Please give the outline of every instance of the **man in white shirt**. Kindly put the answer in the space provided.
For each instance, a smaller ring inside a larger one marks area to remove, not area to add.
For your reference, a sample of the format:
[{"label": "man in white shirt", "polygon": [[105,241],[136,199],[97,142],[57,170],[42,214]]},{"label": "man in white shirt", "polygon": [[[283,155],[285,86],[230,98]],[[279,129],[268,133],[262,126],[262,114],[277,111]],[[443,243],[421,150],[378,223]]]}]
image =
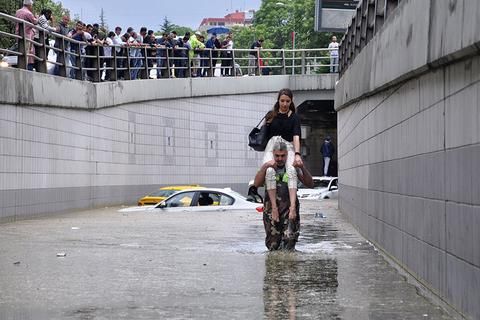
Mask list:
[{"label": "man in white shirt", "polygon": [[336,36],[332,36],[331,39],[332,42],[329,44],[328,48],[330,51],[330,73],[334,73],[338,72],[338,56],[339,56],[338,52],[339,44],[338,44]]},{"label": "man in white shirt", "polygon": [[126,64],[126,59],[121,58],[125,56],[125,50],[126,49],[122,48],[125,44],[121,37],[122,28],[118,26],[115,29],[115,35],[113,39],[113,43],[115,47],[115,50],[117,54],[117,79],[122,79],[124,74],[124,70],[120,70],[122,67],[123,69]]}]

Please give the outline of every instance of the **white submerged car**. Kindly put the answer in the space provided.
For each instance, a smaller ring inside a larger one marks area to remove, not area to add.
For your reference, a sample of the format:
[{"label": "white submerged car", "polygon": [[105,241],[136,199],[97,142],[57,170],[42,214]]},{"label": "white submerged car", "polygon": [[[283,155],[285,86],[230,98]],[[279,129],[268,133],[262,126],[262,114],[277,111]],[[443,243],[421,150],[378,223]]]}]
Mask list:
[{"label": "white submerged car", "polygon": [[338,195],[338,177],[324,177],[313,177],[314,184],[314,188],[307,188],[303,185],[299,185],[297,192],[298,199],[337,199]]},{"label": "white submerged car", "polygon": [[197,188],[184,190],[176,193],[155,205],[140,206],[121,209],[118,212],[135,212],[144,211],[156,213],[159,212],[191,212],[214,211],[224,212],[241,211],[246,211],[263,213],[263,205],[258,203],[248,201],[244,196],[229,188],[220,189],[216,188]]}]

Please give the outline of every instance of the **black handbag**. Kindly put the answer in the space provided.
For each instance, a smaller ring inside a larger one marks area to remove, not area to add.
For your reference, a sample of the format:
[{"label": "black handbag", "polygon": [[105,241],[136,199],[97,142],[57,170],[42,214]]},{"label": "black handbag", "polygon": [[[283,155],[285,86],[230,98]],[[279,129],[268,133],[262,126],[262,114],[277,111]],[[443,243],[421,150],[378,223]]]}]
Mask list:
[{"label": "black handbag", "polygon": [[258,127],[265,118],[264,116],[260,121],[257,126],[253,128],[248,137],[249,139],[249,144],[248,142],[249,147],[250,147],[256,151],[264,151],[268,142],[268,128],[266,124],[265,123],[262,127]]}]

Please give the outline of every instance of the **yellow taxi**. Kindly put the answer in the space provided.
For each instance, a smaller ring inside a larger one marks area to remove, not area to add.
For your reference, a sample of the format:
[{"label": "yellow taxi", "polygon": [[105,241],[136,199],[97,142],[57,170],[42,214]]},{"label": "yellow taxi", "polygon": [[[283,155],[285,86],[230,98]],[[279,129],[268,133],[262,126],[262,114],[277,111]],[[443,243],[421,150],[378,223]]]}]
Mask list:
[{"label": "yellow taxi", "polygon": [[194,185],[189,185],[169,186],[163,187],[142,198],[138,200],[138,206],[149,205],[153,205],[158,203],[164,200],[173,194],[179,191],[190,189],[205,188],[196,184]]}]

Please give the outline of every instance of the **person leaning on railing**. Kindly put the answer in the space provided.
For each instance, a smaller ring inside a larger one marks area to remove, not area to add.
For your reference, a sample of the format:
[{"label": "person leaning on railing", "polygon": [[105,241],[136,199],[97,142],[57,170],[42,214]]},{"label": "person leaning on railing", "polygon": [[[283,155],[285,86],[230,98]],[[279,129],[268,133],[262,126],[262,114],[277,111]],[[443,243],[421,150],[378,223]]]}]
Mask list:
[{"label": "person leaning on railing", "polygon": [[111,73],[112,73],[110,69],[113,65],[114,61],[113,60],[112,50],[114,49],[114,45],[113,40],[115,36],[115,32],[111,31],[110,31],[107,36],[103,43],[104,45],[104,56],[105,56],[104,60],[107,70],[106,68],[105,75],[105,81],[107,81],[111,80]]},{"label": "person leaning on railing", "polygon": [[185,78],[186,73],[187,61],[188,50],[186,46],[186,41],[187,43],[189,38],[186,36],[182,38],[178,37],[175,42],[174,52],[174,56],[176,59],[174,60],[175,68],[175,77],[180,78]]},{"label": "person leaning on railing", "polygon": [[142,44],[143,40],[141,36],[134,31],[132,31],[131,35],[127,42],[129,47],[130,65],[131,69],[130,74],[130,79],[133,80],[137,79],[139,71],[143,64],[142,60],[141,49],[143,46]]},{"label": "person leaning on railing", "polygon": [[190,48],[189,55],[190,59],[192,63],[192,75],[190,76],[194,77],[201,76],[200,59],[200,53],[204,50],[205,46],[205,45],[202,40],[203,36],[198,32],[195,33],[195,34],[191,36],[190,41],[189,39],[191,50]]},{"label": "person leaning on railing", "polygon": [[75,53],[71,55],[70,56],[70,60],[72,68],[70,70],[70,78],[75,79],[77,74],[77,69],[76,71],[75,67],[80,67],[80,66],[77,62],[77,61],[81,64],[83,64],[83,57],[78,57],[78,56],[81,52],[80,44],[76,43],[76,42],[77,41],[81,42],[85,41],[83,36],[84,32],[83,27],[84,29],[84,23],[81,21],[77,21],[75,28],[71,33],[70,37],[76,41],[71,43],[70,48],[72,53]]},{"label": "person leaning on railing", "polygon": [[126,55],[124,53],[125,49],[121,47],[123,47],[124,43],[121,36],[122,28],[118,26],[115,29],[115,36],[113,39],[113,43],[114,43],[117,56],[117,79],[123,79],[124,75],[124,70],[119,70],[124,67],[125,63],[124,59],[121,58]]},{"label": "person leaning on railing", "polygon": [[[25,58],[27,61],[27,66],[28,70],[33,70],[34,57],[35,51],[34,47],[32,44],[31,40],[33,40],[35,31],[34,32],[34,27],[29,24],[25,24],[24,30],[25,34],[24,35],[27,40],[26,42],[25,53],[33,56],[26,56]],[[33,15],[33,0],[24,0],[22,8],[16,11],[16,18],[24,20],[32,24],[36,25],[38,22],[37,18]],[[20,33],[19,26],[17,22],[16,29],[16,34],[19,35]]]},{"label": "person leaning on railing", "polygon": [[[58,33],[66,37],[68,37],[68,36],[71,31],[70,26],[69,28],[70,18],[68,15],[64,15],[61,20],[57,29],[57,33]],[[60,48],[62,39],[61,37],[56,37],[54,47],[56,48]],[[64,41],[64,48],[65,52],[71,51],[70,50],[70,44],[68,41]],[[60,68],[59,65],[55,65],[54,69],[54,73],[55,75],[59,75]],[[57,51],[57,57],[56,62],[60,64],[60,56],[61,56]],[[66,60],[68,59],[68,56],[66,56]],[[66,61],[65,62],[66,65]]]},{"label": "person leaning on railing", "polygon": [[222,49],[226,49],[225,50],[221,52],[222,62],[221,61],[222,72],[222,76],[227,76],[231,75],[234,76],[234,74],[231,67],[233,62],[232,60],[233,54],[232,52],[233,48],[233,43],[232,36],[229,34],[222,43]]},{"label": "person leaning on railing", "polygon": [[[58,31],[58,28],[51,26],[49,22],[54,23],[51,9],[42,9],[39,17],[38,18],[38,26],[46,30],[47,33],[54,32]],[[44,43],[39,45],[35,44],[35,53],[40,52],[42,46],[49,45],[49,37],[46,33],[44,40]],[[39,30],[34,29],[35,32],[34,37],[35,42],[40,43],[40,37]],[[41,61],[35,59],[34,64],[34,69],[39,71],[39,66]]]},{"label": "person leaning on railing", "polygon": [[168,44],[168,33],[163,33],[161,37],[156,40],[156,44],[157,50],[156,54],[157,60],[157,79],[163,78],[167,75],[166,71],[163,69],[166,65],[166,61],[167,51],[166,49]]}]

